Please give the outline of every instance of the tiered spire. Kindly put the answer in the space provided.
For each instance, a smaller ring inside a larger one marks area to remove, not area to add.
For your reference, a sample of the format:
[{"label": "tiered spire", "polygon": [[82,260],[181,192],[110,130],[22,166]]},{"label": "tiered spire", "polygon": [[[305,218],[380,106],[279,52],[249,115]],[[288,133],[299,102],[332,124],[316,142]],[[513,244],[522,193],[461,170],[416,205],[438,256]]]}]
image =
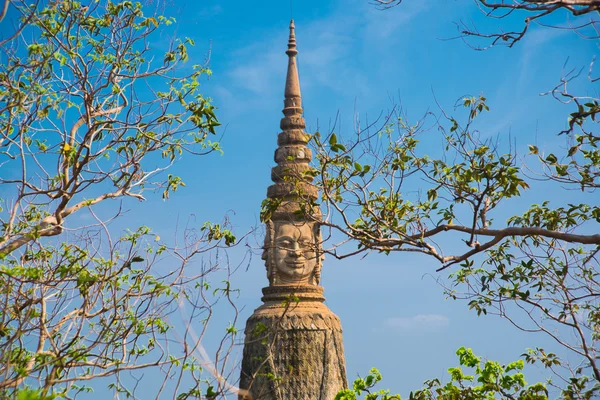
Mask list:
[{"label": "tiered spire", "polygon": [[278,148],[275,153],[275,161],[278,165],[272,169],[272,179],[274,184],[268,188],[267,197],[273,199],[280,199],[284,201],[273,215],[272,220],[307,219],[295,213],[299,208],[298,201],[300,197],[316,199],[318,197],[317,188],[311,184],[312,178],[304,174],[312,168],[308,164],[312,159],[312,152],[307,146],[310,137],[304,130],[306,126],[303,116],[302,101],[296,57],[298,53],[296,46],[296,42],[294,20],[290,24],[290,30],[287,54],[289,58],[284,96],[284,107],[283,112],[284,116],[281,120],[280,127],[282,131],[278,137]]}]

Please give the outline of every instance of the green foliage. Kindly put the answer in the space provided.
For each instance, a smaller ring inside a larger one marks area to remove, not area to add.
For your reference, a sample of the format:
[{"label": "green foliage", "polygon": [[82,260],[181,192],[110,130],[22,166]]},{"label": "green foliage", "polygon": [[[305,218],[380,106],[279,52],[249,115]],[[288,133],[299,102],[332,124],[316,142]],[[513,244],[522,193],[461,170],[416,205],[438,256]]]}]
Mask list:
[{"label": "green foliage", "polygon": [[[117,396],[135,397],[135,389],[119,377],[133,370],[158,367],[170,378],[187,375],[192,385],[204,388],[193,397],[211,396],[222,391],[222,383],[201,378],[201,361],[193,356],[200,344],[179,343],[173,329],[173,316],[188,306],[195,318],[209,320],[212,305],[236,291],[228,285],[225,290],[209,292],[208,275],[219,269],[217,260],[207,259],[190,276],[185,268],[192,259],[215,248],[233,246],[237,240],[225,222],[186,230],[182,246],[165,243],[145,225],[119,234],[110,223],[122,213],[117,201],[109,218],[105,216],[112,198],[126,203],[129,198],[144,200],[146,193],[159,192],[166,199],[185,186],[180,176],[163,173],[185,153],[200,155],[221,150],[218,143],[209,140],[219,125],[214,104],[200,93],[201,81],[212,72],[200,64],[182,68],[189,59],[193,39],[173,40],[163,57],[155,57],[148,44],[173,32],[174,19],[151,13],[140,2],[104,0],[86,3],[66,0],[32,4],[12,0],[11,7],[20,14],[14,33],[3,46],[0,73],[0,163],[12,176],[3,176],[0,215],[0,367],[0,398],[35,399],[73,398],[93,390],[84,384],[99,376],[115,378],[108,388]],[[88,225],[78,226],[72,214],[89,213]],[[192,327],[185,327],[184,338],[193,336]],[[227,337],[236,335],[231,325]]]},{"label": "green foliage", "polygon": [[[548,372],[561,378],[554,381],[558,390],[584,398],[597,395],[600,382],[600,369],[597,364],[600,310],[594,300],[600,292],[598,281],[600,266],[598,262],[600,211],[594,190],[599,187],[600,158],[597,147],[600,139],[595,131],[597,103],[579,104],[580,99],[566,96],[578,105],[567,131],[561,133],[570,137],[562,155],[557,152],[543,154],[537,146],[529,144],[526,167],[511,142],[509,147],[477,130],[478,119],[489,110],[484,95],[461,97],[456,104],[454,115],[445,112],[431,120],[431,113],[415,124],[408,124],[404,115],[391,114],[380,129],[359,131],[354,139],[343,144],[339,135],[332,133],[326,139],[315,133],[311,139],[317,159],[315,182],[321,191],[321,202],[328,209],[325,225],[343,236],[338,244],[330,244],[331,254],[339,258],[370,252],[418,252],[432,257],[440,263],[438,271],[450,269],[449,281],[441,280],[448,298],[462,300],[480,316],[499,315],[525,330],[542,332],[556,339],[556,332],[568,332],[569,339],[560,342],[580,359],[572,364],[560,359]],[[544,189],[528,195],[541,197],[540,201],[517,209],[513,201],[535,184]],[[567,188],[582,191],[578,198],[560,204],[547,193]],[[442,149],[438,152],[422,142],[423,134],[432,135],[431,125],[441,134]],[[303,210],[312,210],[316,204],[307,201]],[[526,170],[535,171],[537,178],[531,179]],[[356,248],[349,247],[348,242],[356,244]]]},{"label": "green foliage", "polygon": [[[350,209],[358,216],[354,219],[347,218],[347,226],[336,225],[341,231],[357,241],[359,249],[387,252],[395,250],[417,251],[434,256],[442,262],[457,262],[455,257],[442,257],[428,238],[441,231],[452,229],[470,230],[487,227],[493,222],[489,215],[504,200],[520,196],[522,191],[529,188],[513,153],[499,153],[491,140],[481,141],[471,126],[481,113],[489,110],[484,96],[462,98],[461,105],[468,113],[467,122],[461,125],[456,117],[448,117],[451,127],[439,126],[445,145],[443,157],[437,158],[421,153],[419,137],[421,122],[415,126],[408,125],[402,117],[391,120],[376,134],[365,133],[347,146],[341,145],[335,133],[330,134],[327,147],[316,133],[311,140],[316,149],[319,166],[315,169],[322,172],[316,181],[322,190],[322,201],[333,206],[343,214]],[[458,216],[467,210],[473,210],[473,224],[461,228],[454,227]],[[418,182],[422,190],[417,197],[403,190],[407,182]],[[401,136],[394,137],[394,126],[400,130]],[[357,149],[367,149],[365,153],[358,154]],[[467,244],[474,245],[472,236]]]},{"label": "green foliage", "polygon": [[[175,69],[188,59],[188,47],[194,44],[190,38],[175,42],[162,64],[153,60],[145,43],[147,39],[172,23],[172,19],[159,16],[146,17],[141,3],[103,1],[84,7],[78,2],[70,0],[49,4],[40,9],[18,2],[12,3],[23,16],[24,32],[34,40],[21,44],[21,36],[15,37],[5,51],[5,61],[0,69],[0,98],[4,99],[0,111],[0,132],[15,143],[10,149],[7,168],[26,168],[12,161],[17,154],[30,164],[30,169],[42,165],[39,184],[28,186],[23,196],[39,197],[32,205],[52,200],[65,200],[57,211],[50,213],[59,216],[82,189],[91,183],[107,192],[109,197],[132,196],[141,199],[144,191],[163,187],[163,198],[185,185],[180,178],[172,175],[161,181],[154,178],[185,151],[197,154],[220,150],[218,143],[206,139],[219,125],[214,106],[199,91],[201,78],[210,74],[210,70],[198,65],[193,66],[191,74],[182,75]],[[157,89],[155,98],[141,98],[137,93],[148,85]],[[147,155],[160,154],[166,166],[156,169],[156,163],[147,163]],[[1,240],[22,232],[9,225]],[[31,238],[48,233],[30,230]],[[53,158],[56,162],[57,168],[47,168]]]},{"label": "green foliage", "polygon": [[[526,361],[541,363],[555,379],[548,382],[565,398],[596,398],[600,392],[600,369],[597,360],[600,326],[597,299],[599,295],[600,212],[596,193],[600,185],[600,154],[598,81],[593,60],[589,64],[588,85],[579,94],[571,92],[573,82],[580,74],[578,66],[562,75],[559,83],[548,92],[566,108],[565,125],[555,131],[565,142],[557,145],[551,137],[535,137],[541,142],[528,145],[512,138],[504,142],[492,132],[479,131],[478,118],[490,110],[484,96],[461,96],[452,114],[442,109],[438,116],[429,112],[415,124],[407,124],[405,115],[391,113],[379,129],[360,129],[353,140],[341,143],[340,136],[331,134],[328,141],[315,134],[313,138],[319,174],[316,178],[329,219],[324,224],[343,236],[338,245],[331,245],[333,255],[340,258],[367,252],[419,252],[435,258],[440,264],[439,271],[452,268],[448,282],[440,279],[449,298],[462,300],[480,316],[498,315],[525,331],[545,333],[571,354],[563,359],[540,348],[526,353]],[[521,31],[482,32],[472,25],[458,24],[464,39],[488,41],[489,47],[503,45],[513,46],[526,35],[531,23],[564,11],[571,13],[575,22],[567,28],[588,39],[598,40],[597,32],[582,33],[589,26],[583,16],[598,11],[598,4],[550,4],[546,2],[481,1],[475,1],[487,14],[502,18],[516,15],[520,11],[527,16]],[[442,392],[430,398],[479,398],[477,393],[444,392],[437,381],[429,384]],[[476,368],[476,375],[491,385],[485,374],[507,374],[490,363]],[[431,145],[431,137],[436,131],[442,134],[442,152]],[[532,187],[527,199],[536,198],[527,205],[515,200]],[[537,398],[529,392],[515,393],[505,398]],[[452,371],[454,380],[464,381],[469,377],[457,369]],[[403,2],[377,0],[385,9]],[[348,238],[358,248],[348,248]],[[504,382],[495,382],[505,391]],[[427,144],[420,143],[427,134]]]},{"label": "green foliage", "polygon": [[400,400],[400,395],[390,395],[388,390],[373,391],[374,386],[381,381],[382,377],[380,373],[376,368],[372,368],[369,373],[365,378],[357,378],[353,384],[353,388],[340,391],[336,396],[334,400],[357,400],[360,395],[365,394],[365,400],[374,400],[378,399],[383,400]]},{"label": "green foliage", "polygon": [[19,390],[16,396],[16,400],[53,400],[57,398],[57,396],[53,395],[48,396],[43,394],[40,390],[24,389],[23,390]]},{"label": "green foliage", "polygon": [[232,231],[223,227],[219,224],[213,224],[207,221],[205,222],[200,230],[202,232],[207,232],[207,239],[210,241],[220,241],[224,239],[226,246],[231,246],[235,244],[236,238]]},{"label": "green foliage", "polygon": [[281,203],[281,199],[277,198],[267,198],[262,201],[261,206],[260,217],[260,221],[264,223],[270,221],[273,214],[278,208]]},{"label": "green foliage", "polygon": [[[461,347],[456,353],[459,359],[459,366],[447,369],[451,379],[444,385],[438,378],[425,381],[423,388],[410,393],[407,399],[414,400],[466,399],[473,400],[512,399],[527,400],[544,400],[548,398],[548,392],[545,385],[541,383],[528,386],[522,371],[525,365],[524,360],[520,360],[504,365],[494,361],[484,361],[473,353],[470,348]],[[354,383],[353,388],[340,391],[336,396],[335,400],[357,400],[364,392],[366,400],[373,400],[377,399],[386,400],[401,399],[400,395],[390,395],[388,390],[373,391],[374,386],[381,381],[382,377],[378,370],[373,368],[366,378],[358,378]],[[463,367],[470,370],[472,374],[464,373]]]},{"label": "green foliage", "polygon": [[[443,386],[439,379],[426,380],[424,388],[411,393],[408,398],[418,400],[441,399],[479,399],[483,400],[506,398],[525,400],[542,400],[548,398],[548,392],[545,385],[541,383],[527,386],[522,370],[525,364],[524,360],[519,360],[503,365],[494,361],[485,361],[473,354],[470,348],[461,347],[457,351],[460,367],[449,368],[450,381]],[[472,375],[466,374],[461,367],[472,369]]]}]

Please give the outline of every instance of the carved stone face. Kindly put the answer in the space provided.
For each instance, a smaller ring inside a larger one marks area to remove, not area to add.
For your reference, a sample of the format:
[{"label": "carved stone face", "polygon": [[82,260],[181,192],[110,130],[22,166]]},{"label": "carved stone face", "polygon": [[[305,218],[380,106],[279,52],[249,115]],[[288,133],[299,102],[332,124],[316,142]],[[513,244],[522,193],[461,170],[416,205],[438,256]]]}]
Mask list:
[{"label": "carved stone face", "polygon": [[278,279],[278,283],[285,284],[308,284],[317,265],[317,257],[315,249],[315,239],[311,225],[307,223],[281,223],[276,227],[274,245],[274,262]]}]

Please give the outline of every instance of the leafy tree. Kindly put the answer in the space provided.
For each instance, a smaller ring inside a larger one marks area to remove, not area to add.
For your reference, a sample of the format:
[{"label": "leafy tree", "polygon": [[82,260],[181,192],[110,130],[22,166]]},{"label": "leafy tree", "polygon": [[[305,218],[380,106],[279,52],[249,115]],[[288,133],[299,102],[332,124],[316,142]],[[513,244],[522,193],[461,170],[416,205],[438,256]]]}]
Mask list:
[{"label": "leafy tree", "polygon": [[[483,361],[481,357],[475,355],[470,348],[461,347],[456,353],[459,358],[459,366],[447,369],[451,379],[444,385],[436,378],[425,382],[424,387],[409,394],[408,399],[413,400],[456,399],[484,400],[496,398],[526,400],[543,400],[548,398],[548,392],[544,384],[540,383],[528,386],[522,373],[525,363],[522,359],[503,365],[494,361]],[[336,396],[336,400],[356,400],[360,395],[365,394],[365,400],[401,400],[400,395],[392,395],[386,390],[373,391],[373,388],[382,380],[382,376],[377,369],[373,368],[365,378],[359,378],[355,380],[353,388],[342,391]],[[463,367],[467,368],[472,371],[473,375],[463,371]]]},{"label": "leafy tree", "polygon": [[[528,189],[531,181],[520,166],[516,152],[499,152],[500,144],[492,139],[481,140],[473,125],[478,114],[486,110],[484,97],[462,98],[460,108],[466,108],[466,123],[460,123],[458,117],[447,115],[446,119],[432,118],[446,145],[440,157],[424,154],[419,138],[425,131],[427,119],[411,126],[400,116],[381,130],[361,131],[351,143],[341,143],[333,132],[325,141],[317,133],[314,137],[318,166],[312,173],[321,187],[327,218],[322,225],[330,229],[332,237],[342,237],[342,241],[329,246],[327,252],[340,259],[370,252],[416,252],[433,257],[441,263],[437,271],[450,270],[449,278],[443,284],[448,298],[467,300],[468,306],[480,315],[499,315],[524,331],[544,333],[577,357],[571,363],[541,349],[532,350],[526,361],[543,364],[555,377],[552,384],[565,393],[565,398],[595,397],[600,389],[600,378],[597,356],[600,327],[598,298],[600,294],[598,251],[600,247],[600,235],[596,234],[600,220],[600,208],[594,198],[598,180],[597,136],[580,132],[574,136],[582,143],[577,150],[580,154],[565,162],[553,154],[542,155],[533,147],[529,159],[538,161],[548,180],[545,185],[572,185],[581,191],[582,200],[564,205],[544,200],[501,222],[497,208]],[[578,175],[563,173],[561,165],[586,172]],[[597,175],[590,181],[588,171]],[[349,247],[348,239],[358,247]]]},{"label": "leafy tree", "polygon": [[[480,315],[499,314],[521,330],[544,333],[570,354],[567,359],[535,348],[527,353],[526,361],[543,365],[552,377],[549,384],[566,398],[591,398],[600,395],[600,366],[598,362],[600,323],[599,297],[600,208],[596,193],[600,185],[600,140],[597,125],[600,100],[589,95],[579,96],[568,91],[569,83],[579,74],[570,72],[549,92],[568,109],[564,128],[556,130],[566,143],[565,149],[545,154],[532,144],[522,150],[478,131],[477,118],[490,110],[484,95],[460,97],[451,113],[441,108],[437,115],[429,112],[420,120],[411,122],[401,110],[391,111],[383,123],[362,128],[351,140],[343,140],[331,131],[327,136],[316,132],[312,138],[317,162],[314,169],[289,178],[294,183],[313,180],[320,187],[325,226],[331,230],[331,237],[342,239],[329,246],[328,253],[340,259],[370,252],[416,252],[432,257],[440,263],[438,271],[449,270],[450,276],[443,284],[448,298],[467,300],[468,306]],[[482,5],[545,15],[565,8],[574,15],[595,15],[598,2],[497,2],[475,1]],[[539,202],[522,208],[514,200],[533,187],[538,189],[542,197]],[[439,133],[443,149],[437,153],[422,144],[423,134]],[[549,199],[545,194],[565,190],[573,191],[568,201]],[[592,62],[589,75],[590,93],[597,91]],[[304,211],[309,215],[316,206],[307,195]],[[266,202],[264,216],[274,206]],[[519,154],[527,153],[525,168]],[[580,27],[591,26],[584,17]],[[298,194],[302,196],[302,185],[296,185]],[[515,213],[505,218],[507,208]]]},{"label": "leafy tree", "polygon": [[[181,399],[215,395],[224,391],[227,361],[234,334],[226,331],[214,363],[207,365],[216,379],[202,373],[207,361],[201,342],[217,299],[228,300],[235,318],[236,310],[231,299],[235,291],[227,284],[210,289],[209,275],[223,267],[211,250],[232,245],[237,241],[224,223],[187,228],[178,246],[169,245],[145,226],[135,227],[121,235],[109,226],[121,213],[121,203],[159,192],[165,200],[185,184],[179,177],[165,172],[183,153],[201,155],[220,149],[210,138],[219,124],[212,103],[199,92],[202,77],[211,74],[205,65],[184,66],[192,39],[176,40],[167,47],[159,60],[152,48],[161,31],[167,31],[175,19],[156,15],[146,16],[140,3],[97,1],[86,5],[70,0],[31,4],[17,0],[3,3],[2,24],[10,23],[5,10],[19,15],[13,31],[3,30],[0,67],[0,192],[0,398],[70,398],[99,386],[92,383],[102,377],[115,396],[134,397],[139,384],[135,371],[154,367],[165,379],[162,384],[153,379],[158,395],[170,390]],[[207,257],[191,276],[185,267],[202,253]],[[87,212],[89,222],[77,217]]]}]

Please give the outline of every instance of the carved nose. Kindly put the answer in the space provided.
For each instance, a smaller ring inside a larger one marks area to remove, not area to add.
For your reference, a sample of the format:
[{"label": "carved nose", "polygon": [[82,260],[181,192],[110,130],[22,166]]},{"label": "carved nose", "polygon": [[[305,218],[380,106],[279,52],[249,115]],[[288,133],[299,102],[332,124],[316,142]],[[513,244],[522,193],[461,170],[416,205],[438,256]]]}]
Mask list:
[{"label": "carved nose", "polygon": [[292,256],[296,257],[300,257],[301,253],[301,249],[298,243],[296,242],[295,241],[289,249],[289,254]]}]

